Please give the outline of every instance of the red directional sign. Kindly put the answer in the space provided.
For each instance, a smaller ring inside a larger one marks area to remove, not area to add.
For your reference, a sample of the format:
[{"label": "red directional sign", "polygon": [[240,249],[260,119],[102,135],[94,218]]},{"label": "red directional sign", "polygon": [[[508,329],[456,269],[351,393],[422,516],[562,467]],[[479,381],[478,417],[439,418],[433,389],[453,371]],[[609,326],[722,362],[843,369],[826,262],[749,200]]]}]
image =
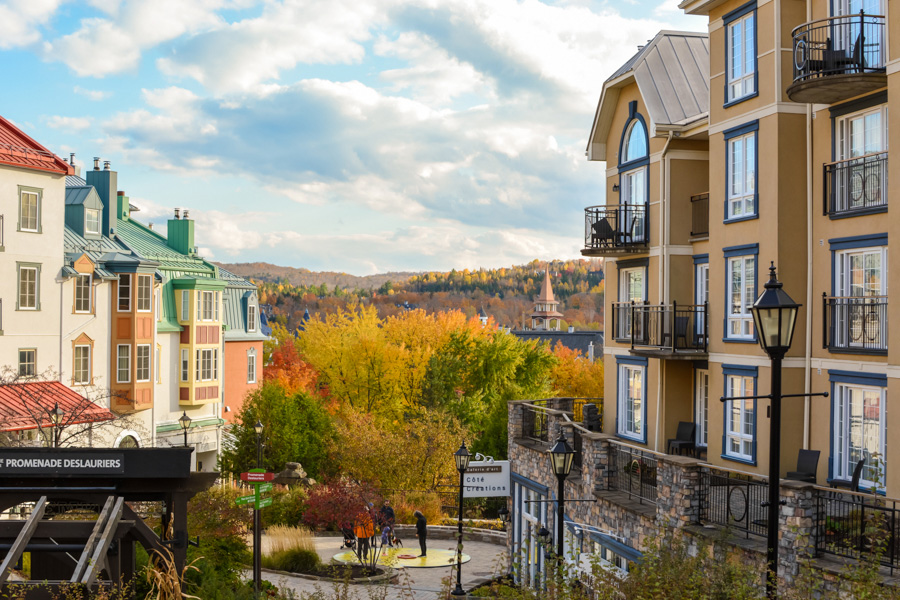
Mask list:
[{"label": "red directional sign", "polygon": [[275,474],[271,472],[243,472],[240,476],[241,480],[249,482],[264,482],[271,481],[275,478]]}]

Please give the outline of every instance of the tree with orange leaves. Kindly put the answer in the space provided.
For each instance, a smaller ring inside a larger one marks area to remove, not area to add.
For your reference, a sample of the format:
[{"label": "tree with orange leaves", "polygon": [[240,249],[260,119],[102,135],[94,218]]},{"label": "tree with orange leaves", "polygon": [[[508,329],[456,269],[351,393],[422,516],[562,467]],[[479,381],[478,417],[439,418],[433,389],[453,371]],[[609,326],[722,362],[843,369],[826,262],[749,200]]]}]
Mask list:
[{"label": "tree with orange leaves", "polygon": [[592,363],[578,351],[563,346],[561,342],[557,342],[552,351],[558,361],[551,371],[551,379],[555,394],[564,397],[603,398],[604,386],[604,372],[602,360],[596,360]]},{"label": "tree with orange leaves", "polygon": [[317,371],[301,357],[295,338],[282,326],[276,323],[273,327],[271,350],[269,361],[264,370],[264,382],[277,382],[288,395],[300,391],[312,394],[320,394]]}]

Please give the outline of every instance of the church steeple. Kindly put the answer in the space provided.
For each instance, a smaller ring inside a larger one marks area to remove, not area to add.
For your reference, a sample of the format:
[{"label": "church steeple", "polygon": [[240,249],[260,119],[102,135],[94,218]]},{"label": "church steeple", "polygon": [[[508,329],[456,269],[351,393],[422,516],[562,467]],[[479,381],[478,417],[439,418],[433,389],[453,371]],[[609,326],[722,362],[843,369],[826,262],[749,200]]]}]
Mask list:
[{"label": "church steeple", "polygon": [[561,322],[563,315],[556,310],[559,303],[555,298],[553,293],[550,275],[550,265],[548,263],[543,284],[540,292],[537,298],[534,310],[531,316],[533,330],[550,330],[559,331]]}]

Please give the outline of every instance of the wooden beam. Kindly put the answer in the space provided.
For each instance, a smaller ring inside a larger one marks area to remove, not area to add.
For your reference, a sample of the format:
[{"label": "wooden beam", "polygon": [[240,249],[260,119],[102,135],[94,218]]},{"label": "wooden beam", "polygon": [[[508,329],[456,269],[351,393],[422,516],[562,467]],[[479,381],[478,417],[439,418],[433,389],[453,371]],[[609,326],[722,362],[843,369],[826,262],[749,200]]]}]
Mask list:
[{"label": "wooden beam", "polygon": [[69,583],[75,583],[79,582],[88,566],[88,562],[93,553],[100,535],[101,535],[113,505],[116,499],[114,496],[108,496],[103,508],[95,524],[91,534],[78,561]]},{"label": "wooden beam", "polygon": [[106,554],[113,539],[115,531],[122,516],[124,498],[118,497],[114,507],[108,517],[107,522],[102,535],[93,554],[91,562],[81,581],[89,587],[93,585],[101,570],[101,566],[107,564]]},{"label": "wooden beam", "polygon": [[47,496],[42,496],[36,504],[29,518],[17,537],[12,547],[0,565],[0,586],[6,581],[12,568],[19,560],[26,547],[43,516],[47,503]]}]

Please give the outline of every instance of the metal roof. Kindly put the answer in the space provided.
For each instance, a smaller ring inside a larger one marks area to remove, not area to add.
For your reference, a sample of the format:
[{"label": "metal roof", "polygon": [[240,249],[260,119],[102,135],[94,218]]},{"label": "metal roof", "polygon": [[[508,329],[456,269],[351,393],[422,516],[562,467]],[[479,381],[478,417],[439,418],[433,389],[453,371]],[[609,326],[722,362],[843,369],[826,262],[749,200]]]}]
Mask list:
[{"label": "metal roof", "polygon": [[67,185],[65,195],[65,205],[78,205],[83,204],[90,194],[93,189],[93,186],[81,186],[73,187]]},{"label": "metal roof", "polygon": [[39,426],[47,428],[53,427],[49,414],[56,402],[65,415],[64,419],[65,425],[71,425],[112,420],[114,416],[110,412],[57,381],[46,381],[14,384],[0,385],[0,422],[2,422],[2,431],[14,431],[35,429]]},{"label": "metal roof", "polygon": [[66,175],[74,173],[74,169],[67,163],[48,150],[6,119],[0,116],[0,164]]},{"label": "metal roof", "polygon": [[513,330],[509,332],[521,339],[527,340],[534,339],[548,342],[551,349],[560,341],[564,347],[579,351],[587,358],[590,344],[593,343],[593,349],[595,360],[601,359],[603,355],[603,333],[598,331],[578,331],[574,332],[537,330]]},{"label": "metal roof", "polygon": [[255,287],[251,290],[240,287],[229,286],[223,292],[223,323],[227,326],[224,336],[225,341],[261,341],[268,338],[261,330],[261,320],[257,319],[257,330],[253,332],[247,331],[247,304],[258,305],[258,299],[255,293]]},{"label": "metal roof", "polygon": [[65,183],[66,187],[79,187],[86,186],[86,180],[80,176],[74,175],[67,175],[65,179]]},{"label": "metal roof", "polygon": [[[115,223],[115,236],[128,247],[144,257],[159,262],[161,270],[175,270],[182,273],[199,274],[209,277],[215,277],[216,269],[201,258],[184,255],[168,246],[165,237],[158,233],[153,231],[134,220],[120,220]],[[171,272],[165,275],[172,276]]]},{"label": "metal roof", "polygon": [[75,261],[85,254],[95,265],[95,275],[104,279],[113,279],[117,276],[105,268],[105,263],[109,260],[139,260],[132,256],[126,248],[115,241],[105,236],[101,236],[100,239],[86,239],[67,226],[64,229],[64,239],[65,265],[63,272],[70,276],[75,273],[68,273]]}]

